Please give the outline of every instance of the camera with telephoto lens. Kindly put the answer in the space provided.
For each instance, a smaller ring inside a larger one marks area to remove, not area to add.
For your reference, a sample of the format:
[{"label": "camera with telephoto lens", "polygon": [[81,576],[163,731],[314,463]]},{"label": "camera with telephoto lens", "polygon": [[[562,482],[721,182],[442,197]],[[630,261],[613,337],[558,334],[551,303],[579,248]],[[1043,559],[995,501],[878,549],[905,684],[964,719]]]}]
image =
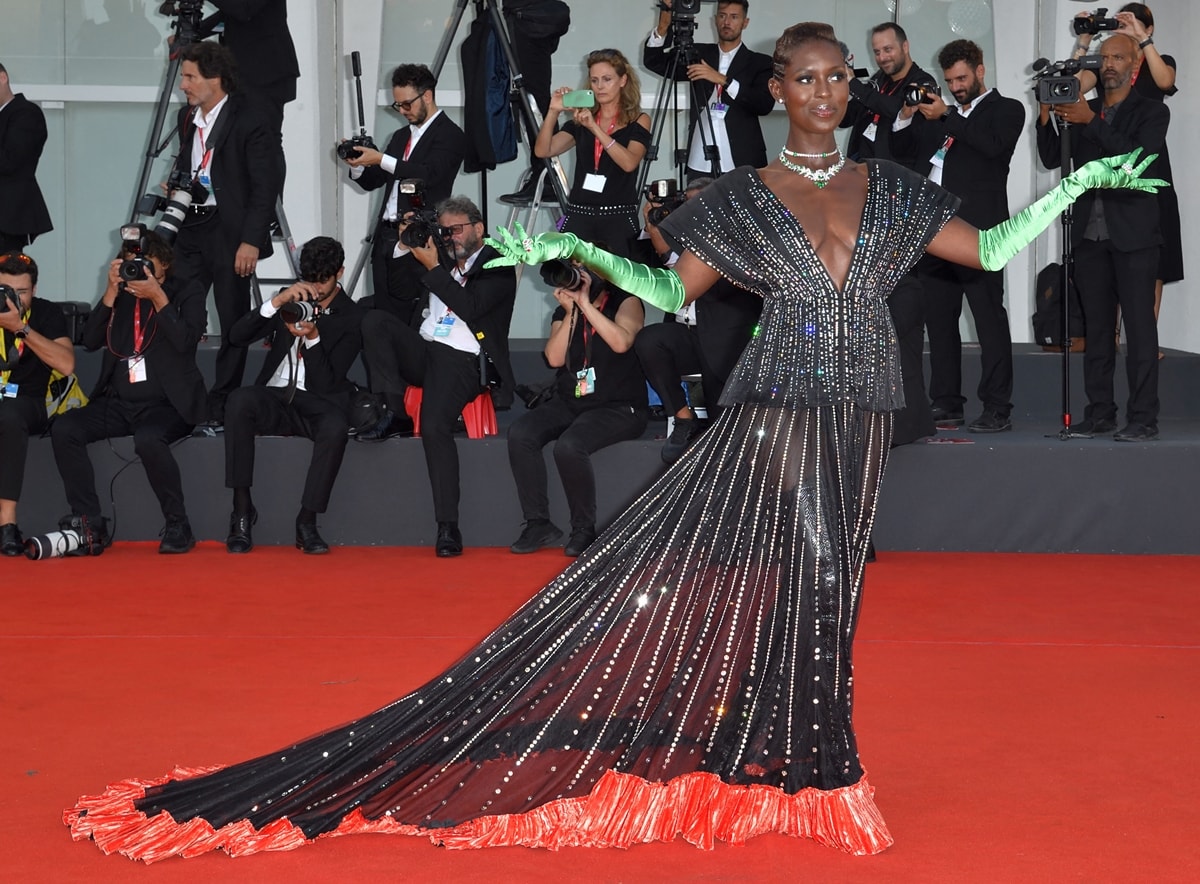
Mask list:
[{"label": "camera with telephoto lens", "polygon": [[197,180],[190,180],[176,168],[168,178],[166,184],[168,196],[152,193],[145,194],[138,202],[136,211],[140,215],[150,216],[162,212],[162,216],[153,230],[169,245],[173,244],[193,204],[201,204],[208,200],[209,190]]},{"label": "camera with telephoto lens", "polygon": [[284,321],[289,324],[294,325],[305,322],[315,323],[323,312],[318,303],[305,297],[300,299],[287,302],[280,307],[278,312]]},{"label": "camera with telephoto lens", "polygon": [[672,179],[661,179],[650,182],[643,191],[643,196],[652,205],[647,214],[647,223],[654,226],[659,226],[667,216],[686,201],[686,195],[678,191],[676,182]]},{"label": "camera with telephoto lens", "polygon": [[407,197],[411,208],[404,218],[404,224],[399,233],[399,242],[410,248],[423,248],[431,238],[437,244],[442,244],[448,240],[451,231],[441,226],[435,209],[426,205],[422,179],[403,179],[399,185],[399,193]]},{"label": "camera with telephoto lens", "polygon": [[1121,22],[1114,18],[1107,17],[1108,8],[1099,8],[1090,15],[1074,18],[1072,22],[1075,35],[1095,35],[1102,31],[1114,31],[1120,28]]},{"label": "camera with telephoto lens", "polygon": [[118,268],[118,275],[124,282],[148,279],[154,275],[154,266],[150,259],[144,256],[144,240],[147,230],[145,225],[140,223],[121,226],[120,233],[122,242],[121,254],[125,256]]},{"label": "camera with telephoto lens", "polygon": [[560,259],[552,259],[542,264],[539,269],[540,276],[547,284],[554,288],[560,288],[575,292],[583,286],[584,280],[579,268],[568,261]]},{"label": "camera with telephoto lens", "polygon": [[58,523],[59,530],[42,535],[27,538],[24,543],[24,553],[29,560],[37,560],[67,556],[99,556],[110,543],[106,519],[77,515],[63,516]]},{"label": "camera with telephoto lens", "polygon": [[0,312],[6,312],[10,309],[10,305],[18,313],[22,312],[19,296],[15,290],[11,286],[0,284]]},{"label": "camera with telephoto lens", "polygon": [[915,107],[921,104],[932,104],[935,97],[940,97],[940,89],[934,84],[924,84],[915,83],[906,85],[903,92],[903,104],[908,107]]}]

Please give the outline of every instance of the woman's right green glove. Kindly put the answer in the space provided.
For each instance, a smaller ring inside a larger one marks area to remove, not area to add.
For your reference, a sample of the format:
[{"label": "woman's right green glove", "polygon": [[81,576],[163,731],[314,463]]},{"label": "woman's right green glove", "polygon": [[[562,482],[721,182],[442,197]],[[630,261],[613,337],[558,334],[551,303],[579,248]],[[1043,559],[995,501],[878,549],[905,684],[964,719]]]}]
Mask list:
[{"label": "woman's right green glove", "polygon": [[1091,161],[1065,178],[1046,195],[1012,218],[979,233],[979,254],[981,266],[987,270],[998,270],[1042,232],[1067,207],[1086,191],[1099,188],[1126,188],[1154,194],[1159,188],[1170,186],[1169,182],[1158,179],[1140,179],[1141,175],[1158,156],[1153,153],[1137,164],[1142,149],[1138,148],[1128,154]]},{"label": "woman's right green glove", "polygon": [[685,304],[685,289],[679,277],[672,269],[652,268],[608,252],[580,239],[572,233],[548,233],[530,238],[518,222],[511,233],[503,228],[498,228],[496,238],[487,237],[485,241],[502,255],[487,262],[485,268],[514,265],[518,263],[539,264],[552,260],[573,258],[622,289],[667,312],[675,312]]}]

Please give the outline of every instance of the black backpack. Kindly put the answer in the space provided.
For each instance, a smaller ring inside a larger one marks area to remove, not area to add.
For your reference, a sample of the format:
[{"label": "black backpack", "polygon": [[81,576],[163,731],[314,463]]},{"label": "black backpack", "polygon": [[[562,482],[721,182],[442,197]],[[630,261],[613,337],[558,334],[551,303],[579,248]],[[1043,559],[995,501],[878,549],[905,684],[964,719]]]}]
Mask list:
[{"label": "black backpack", "polygon": [[[1063,312],[1061,296],[1062,278],[1062,266],[1057,262],[1046,265],[1037,275],[1035,285],[1035,309],[1032,319],[1035,342],[1047,350],[1060,350],[1062,343],[1062,322]],[[1072,350],[1080,350],[1085,331],[1084,319],[1077,288],[1072,279],[1069,298],[1069,327],[1072,340]]]}]

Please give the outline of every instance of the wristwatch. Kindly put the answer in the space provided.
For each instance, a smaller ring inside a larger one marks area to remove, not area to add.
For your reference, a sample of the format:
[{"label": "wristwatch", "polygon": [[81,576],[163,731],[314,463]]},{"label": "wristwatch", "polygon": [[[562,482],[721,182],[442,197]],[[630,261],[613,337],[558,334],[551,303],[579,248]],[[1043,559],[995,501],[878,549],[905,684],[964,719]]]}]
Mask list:
[{"label": "wristwatch", "polygon": [[16,338],[23,339],[27,337],[31,330],[28,324],[24,324],[21,329],[20,329],[13,333]]}]

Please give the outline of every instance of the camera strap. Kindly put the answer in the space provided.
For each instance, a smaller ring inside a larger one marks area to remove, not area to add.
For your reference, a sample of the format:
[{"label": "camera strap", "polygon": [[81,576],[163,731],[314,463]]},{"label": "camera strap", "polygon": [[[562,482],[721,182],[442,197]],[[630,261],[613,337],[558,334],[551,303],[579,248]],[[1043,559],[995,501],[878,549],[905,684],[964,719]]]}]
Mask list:
[{"label": "camera strap", "polygon": [[[157,324],[153,322],[154,314],[152,306],[146,319],[145,330],[142,326],[141,308],[142,304],[140,299],[130,295],[133,299],[133,354],[124,354],[120,352],[113,346],[112,335],[113,324],[116,316],[115,303],[113,309],[109,316],[106,332],[106,345],[108,350],[120,360],[126,360],[142,357],[145,351],[151,344],[157,329]],[[149,340],[144,339],[148,330]]]},{"label": "camera strap", "polygon": [[[581,332],[584,348],[584,355],[583,368],[586,369],[590,366],[591,360],[591,351],[592,339],[594,332],[594,328],[580,310],[580,317],[582,321]],[[602,312],[604,308],[607,304],[609,293],[605,290],[594,303],[597,310]]]},{"label": "camera strap", "polygon": [[[12,368],[16,366],[23,354],[26,341],[13,335],[16,354],[10,362],[8,351],[8,338],[10,333],[6,331],[0,335],[0,386],[7,385]],[[22,323],[27,326],[31,311],[27,310],[22,317]]]}]

